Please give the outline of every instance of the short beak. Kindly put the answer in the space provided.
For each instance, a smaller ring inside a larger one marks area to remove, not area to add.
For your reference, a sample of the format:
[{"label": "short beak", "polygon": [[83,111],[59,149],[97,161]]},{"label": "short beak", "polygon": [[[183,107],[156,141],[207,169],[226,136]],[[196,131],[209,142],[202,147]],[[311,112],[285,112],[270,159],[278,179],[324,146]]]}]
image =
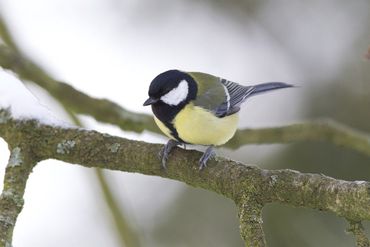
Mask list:
[{"label": "short beak", "polygon": [[156,99],[151,97],[149,98],[144,102],[143,106],[146,106],[151,105],[157,102],[158,102],[159,99]]}]

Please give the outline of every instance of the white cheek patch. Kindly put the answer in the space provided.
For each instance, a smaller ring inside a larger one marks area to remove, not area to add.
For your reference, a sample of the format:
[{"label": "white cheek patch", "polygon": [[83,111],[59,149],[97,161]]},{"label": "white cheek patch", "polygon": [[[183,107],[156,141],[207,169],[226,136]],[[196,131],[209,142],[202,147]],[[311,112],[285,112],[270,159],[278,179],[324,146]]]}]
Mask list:
[{"label": "white cheek patch", "polygon": [[162,101],[169,105],[173,105],[173,106],[177,105],[186,99],[186,98],[188,94],[188,90],[189,90],[187,81],[183,80],[182,80],[177,87],[173,89],[169,92],[160,98]]}]

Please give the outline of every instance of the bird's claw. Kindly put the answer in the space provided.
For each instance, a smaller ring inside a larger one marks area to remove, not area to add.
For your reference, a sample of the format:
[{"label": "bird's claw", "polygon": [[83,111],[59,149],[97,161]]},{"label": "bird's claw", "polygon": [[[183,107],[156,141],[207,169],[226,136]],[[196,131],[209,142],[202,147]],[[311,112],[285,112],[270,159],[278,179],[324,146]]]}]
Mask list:
[{"label": "bird's claw", "polygon": [[166,143],[158,154],[159,159],[161,160],[162,166],[163,169],[167,169],[167,167],[166,165],[169,154],[173,148],[174,147],[180,144],[180,143],[174,140],[170,139],[167,143],[167,145]]},{"label": "bird's claw", "polygon": [[162,166],[162,168],[166,169],[166,161],[168,157],[168,154],[165,153],[165,146],[163,146],[158,154],[158,159],[161,160]]},{"label": "bird's claw", "polygon": [[200,170],[204,169],[207,165],[207,161],[211,158],[215,156],[215,152],[213,148],[213,146],[209,146],[206,150],[202,156],[199,161],[199,170]]},{"label": "bird's claw", "polygon": [[[161,160],[162,168],[166,170],[167,168],[166,164],[169,156],[169,154],[173,148],[181,144],[180,142],[176,141],[171,139],[165,144],[158,154],[158,158]],[[199,161],[199,170],[200,170],[204,169],[207,165],[207,161],[211,158],[215,156],[215,152],[213,148],[213,146],[209,146],[206,150],[202,156]]]}]

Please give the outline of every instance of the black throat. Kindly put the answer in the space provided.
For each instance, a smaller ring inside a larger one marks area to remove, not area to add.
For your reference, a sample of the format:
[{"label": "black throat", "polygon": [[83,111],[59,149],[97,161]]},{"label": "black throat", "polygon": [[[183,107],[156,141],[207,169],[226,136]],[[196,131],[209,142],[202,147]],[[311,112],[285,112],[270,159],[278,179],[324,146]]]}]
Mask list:
[{"label": "black throat", "polygon": [[197,85],[193,78],[190,76],[184,73],[186,77],[187,78],[183,78],[188,82],[189,89],[187,98],[182,102],[177,105],[169,105],[160,100],[156,103],[152,105],[152,110],[157,119],[158,119],[171,131],[171,135],[179,141],[179,142],[186,143],[185,141],[180,138],[177,131],[174,126],[173,121],[176,116],[190,101],[195,99],[196,98],[197,90]]}]

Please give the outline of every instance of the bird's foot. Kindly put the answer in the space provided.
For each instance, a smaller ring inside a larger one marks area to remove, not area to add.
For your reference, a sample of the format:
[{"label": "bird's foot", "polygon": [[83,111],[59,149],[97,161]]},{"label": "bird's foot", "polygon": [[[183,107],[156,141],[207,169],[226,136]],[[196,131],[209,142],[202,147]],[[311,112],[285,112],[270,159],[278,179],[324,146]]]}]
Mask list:
[{"label": "bird's foot", "polygon": [[173,148],[181,144],[180,142],[170,139],[163,147],[159,153],[158,156],[162,163],[162,167],[165,169],[167,168],[166,165],[169,153],[170,153]]},{"label": "bird's foot", "polygon": [[213,146],[209,146],[206,150],[202,156],[199,161],[199,170],[201,170],[207,166],[207,161],[211,158],[215,156],[215,152],[213,148]]}]

